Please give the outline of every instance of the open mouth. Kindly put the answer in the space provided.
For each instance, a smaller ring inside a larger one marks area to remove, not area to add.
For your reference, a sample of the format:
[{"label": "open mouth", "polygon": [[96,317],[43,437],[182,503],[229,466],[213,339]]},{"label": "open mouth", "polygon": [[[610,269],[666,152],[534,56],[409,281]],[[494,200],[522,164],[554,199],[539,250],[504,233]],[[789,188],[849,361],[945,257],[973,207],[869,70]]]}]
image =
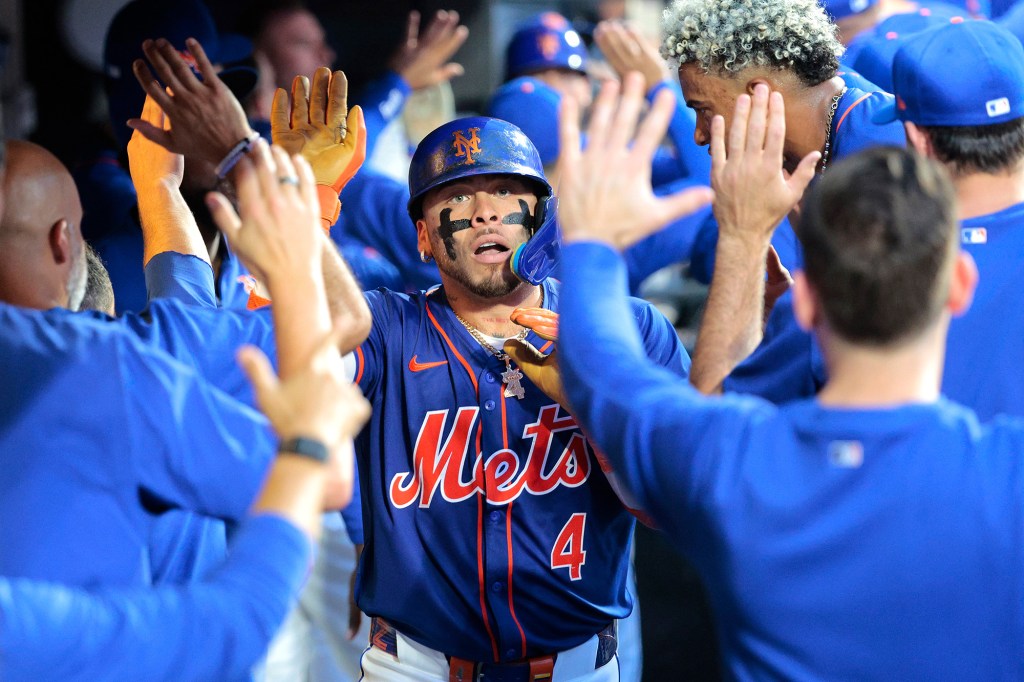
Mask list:
[{"label": "open mouth", "polygon": [[510,251],[507,247],[501,244],[494,242],[483,242],[475,251],[475,255],[492,254],[500,254]]}]

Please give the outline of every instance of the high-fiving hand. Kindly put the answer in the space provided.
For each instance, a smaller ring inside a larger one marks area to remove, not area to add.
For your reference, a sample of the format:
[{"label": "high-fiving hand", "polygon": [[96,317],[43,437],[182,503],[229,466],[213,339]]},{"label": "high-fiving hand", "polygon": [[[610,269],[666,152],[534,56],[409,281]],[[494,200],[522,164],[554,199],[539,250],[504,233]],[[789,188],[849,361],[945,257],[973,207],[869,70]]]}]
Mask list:
[{"label": "high-fiving hand", "polygon": [[563,98],[560,112],[559,219],[564,241],[602,241],[618,249],[624,249],[682,216],[692,212],[711,201],[712,193],[709,188],[695,187],[662,198],[654,195],[651,184],[651,164],[654,153],[665,135],[675,104],[674,96],[668,90],[658,94],[649,113],[637,129],[637,121],[644,104],[644,79],[638,72],[629,72],[624,79],[620,95],[618,82],[606,82],[602,87],[591,113],[586,149],[581,151],[578,108],[572,98]]}]

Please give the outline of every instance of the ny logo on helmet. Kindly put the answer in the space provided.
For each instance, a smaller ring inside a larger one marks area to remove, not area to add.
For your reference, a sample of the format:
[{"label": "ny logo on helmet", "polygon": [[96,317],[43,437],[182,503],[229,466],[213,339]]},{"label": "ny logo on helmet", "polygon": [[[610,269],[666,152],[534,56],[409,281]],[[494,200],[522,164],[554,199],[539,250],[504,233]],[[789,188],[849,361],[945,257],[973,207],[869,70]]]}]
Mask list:
[{"label": "ny logo on helmet", "polygon": [[545,33],[537,37],[537,47],[545,59],[552,60],[557,56],[559,50],[560,42],[558,36],[550,33]]},{"label": "ny logo on helmet", "polygon": [[472,154],[481,152],[479,145],[480,141],[478,135],[479,128],[468,128],[470,135],[468,139],[463,131],[455,131],[453,146],[456,152],[455,157],[465,157],[466,163],[471,164],[475,163]]}]

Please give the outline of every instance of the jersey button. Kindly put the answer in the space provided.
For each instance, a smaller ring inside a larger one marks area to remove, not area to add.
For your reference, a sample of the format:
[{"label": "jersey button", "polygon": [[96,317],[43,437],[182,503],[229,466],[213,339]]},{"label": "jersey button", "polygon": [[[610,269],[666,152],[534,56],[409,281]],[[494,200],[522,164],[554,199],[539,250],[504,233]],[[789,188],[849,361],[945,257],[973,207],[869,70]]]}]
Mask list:
[{"label": "jersey button", "polygon": [[498,510],[495,510],[490,513],[490,517],[491,521],[497,523],[501,521],[502,517],[502,512]]},{"label": "jersey button", "polygon": [[500,582],[494,582],[492,585],[492,591],[496,593],[500,593],[501,592],[503,588],[503,584]]},{"label": "jersey button", "polygon": [[496,377],[494,373],[490,372],[486,372],[484,375],[485,380],[489,383],[495,383],[496,379]]},{"label": "jersey button", "polygon": [[493,411],[495,407],[495,402],[492,400],[487,400],[484,404],[484,408],[489,411]]}]

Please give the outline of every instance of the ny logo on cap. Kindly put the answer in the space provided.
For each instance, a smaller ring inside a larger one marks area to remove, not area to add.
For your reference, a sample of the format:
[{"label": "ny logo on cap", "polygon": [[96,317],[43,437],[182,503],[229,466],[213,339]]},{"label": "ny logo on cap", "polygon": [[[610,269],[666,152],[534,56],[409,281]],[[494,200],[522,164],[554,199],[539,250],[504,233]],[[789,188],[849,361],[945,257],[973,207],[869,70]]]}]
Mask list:
[{"label": "ny logo on cap", "polygon": [[538,49],[544,57],[546,59],[550,60],[554,59],[558,52],[559,46],[559,39],[555,34],[545,33],[537,37],[537,41]]},{"label": "ny logo on cap", "polygon": [[478,135],[479,128],[468,128],[471,137],[467,138],[463,131],[455,131],[454,136],[453,149],[454,147],[456,157],[465,157],[466,163],[471,164],[476,163],[471,154],[482,152],[479,146],[480,141]]},{"label": "ny logo on cap", "polygon": [[995,117],[1010,113],[1010,106],[1008,98],[1003,97],[996,99],[990,100],[986,102],[986,110],[989,117]]}]

